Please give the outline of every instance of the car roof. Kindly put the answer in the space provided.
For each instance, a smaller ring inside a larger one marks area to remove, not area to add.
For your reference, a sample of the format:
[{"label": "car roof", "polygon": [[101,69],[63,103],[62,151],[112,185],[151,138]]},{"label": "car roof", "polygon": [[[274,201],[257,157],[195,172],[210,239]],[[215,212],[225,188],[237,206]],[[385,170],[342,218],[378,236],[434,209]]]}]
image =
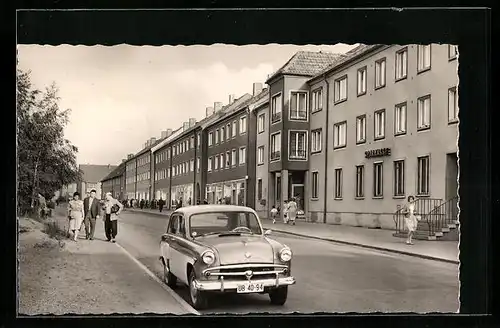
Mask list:
[{"label": "car roof", "polygon": [[222,211],[220,212],[250,212],[255,213],[253,209],[249,207],[243,206],[229,205],[225,205],[211,204],[209,205],[198,205],[182,207],[172,213],[172,214],[177,213],[181,213],[185,216],[190,216],[194,214]]}]

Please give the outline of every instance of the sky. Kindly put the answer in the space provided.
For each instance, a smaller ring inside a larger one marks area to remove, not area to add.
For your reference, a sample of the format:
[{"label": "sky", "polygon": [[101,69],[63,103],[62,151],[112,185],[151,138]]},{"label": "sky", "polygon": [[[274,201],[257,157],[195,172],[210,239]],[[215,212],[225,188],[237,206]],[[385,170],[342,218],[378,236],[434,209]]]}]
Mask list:
[{"label": "sky", "polygon": [[142,149],[146,140],[152,137],[160,138],[161,132],[169,128],[175,130],[191,118],[201,119],[205,117],[205,109],[217,102],[228,103],[230,94],[235,94],[236,99],[246,93],[251,94],[254,81],[265,84],[266,77],[281,67],[298,51],[302,50],[344,53],[356,46],[343,44],[329,45],[253,45],[239,46],[217,44],[209,46],[164,46],[160,47],[119,45],[115,46],[82,46],[62,45],[58,46],[18,45],[19,68],[30,71],[34,88],[43,89],[54,81],[59,89],[60,109],[71,109],[70,122],[65,130],[65,137],[78,147],[77,162],[81,164],[106,164],[117,165],[130,153],[136,153]]}]

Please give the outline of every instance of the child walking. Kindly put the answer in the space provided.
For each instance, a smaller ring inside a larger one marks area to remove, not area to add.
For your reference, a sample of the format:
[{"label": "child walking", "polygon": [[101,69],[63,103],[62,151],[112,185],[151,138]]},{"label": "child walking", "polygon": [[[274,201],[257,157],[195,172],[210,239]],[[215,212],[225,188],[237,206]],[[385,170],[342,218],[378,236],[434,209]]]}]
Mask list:
[{"label": "child walking", "polygon": [[273,225],[274,224],[276,223],[276,219],[278,212],[278,211],[275,206],[272,206],[272,208],[270,212],[271,212],[271,217],[273,221]]}]

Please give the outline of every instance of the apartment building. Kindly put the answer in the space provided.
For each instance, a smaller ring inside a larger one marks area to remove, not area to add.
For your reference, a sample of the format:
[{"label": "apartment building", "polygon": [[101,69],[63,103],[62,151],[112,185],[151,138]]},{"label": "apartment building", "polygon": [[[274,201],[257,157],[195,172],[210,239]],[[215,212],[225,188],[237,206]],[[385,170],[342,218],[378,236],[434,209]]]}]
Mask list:
[{"label": "apartment building", "polygon": [[344,55],[331,53],[299,51],[291,59],[276,72],[269,77],[266,82],[269,86],[269,99],[270,113],[268,130],[269,136],[269,160],[268,169],[270,173],[268,184],[268,197],[269,205],[282,206],[284,200],[295,197],[300,210],[307,212],[308,203],[305,196],[309,194],[308,188],[309,156],[309,126],[310,116],[308,111],[310,94],[310,88],[307,81],[315,75],[329,67]]},{"label": "apartment building", "polygon": [[170,209],[170,202],[168,201],[170,198],[171,165],[171,155],[172,149],[168,145],[170,141],[178,136],[183,131],[180,128],[175,131],[168,129],[162,133],[162,141],[150,149],[152,159],[153,157],[151,173],[154,171],[152,184],[154,197],[156,200],[163,199],[166,203],[166,207]]},{"label": "apartment building", "polygon": [[250,112],[255,115],[256,125],[256,146],[255,161],[256,165],[255,172],[255,177],[256,183],[254,187],[255,189],[255,206],[254,208],[261,218],[267,218],[270,210],[268,195],[269,185],[269,175],[270,175],[268,166],[269,158],[269,93],[267,88],[262,97],[249,106]]},{"label": "apartment building", "polygon": [[109,191],[115,199],[122,200],[126,199],[125,186],[125,177],[126,163],[125,165],[126,160],[122,160],[122,163],[118,167],[105,177],[101,180],[102,196],[104,196]]},{"label": "apartment building", "polygon": [[422,198],[450,199],[457,196],[457,143],[458,131],[457,54],[455,46],[433,44],[428,45],[387,46],[381,45],[361,46],[348,53],[338,62],[308,81],[311,92],[310,123],[311,140],[309,190],[306,194],[309,200],[309,215],[311,220],[328,223],[394,229],[393,213],[409,194]]},{"label": "apartment building", "polygon": [[137,165],[137,161],[134,155],[135,154],[128,154],[127,157],[125,164],[126,168],[125,173],[125,187],[126,199],[137,199],[136,194],[136,184],[137,178],[136,173]]},{"label": "apartment building", "polygon": [[82,173],[82,180],[78,182],[77,190],[83,197],[92,190],[96,190],[96,197],[101,198],[103,195],[101,188],[101,180],[110,173],[118,167],[114,165],[101,165],[87,164],[83,164],[79,165],[79,169]]},{"label": "apartment building", "polygon": [[254,207],[255,203],[254,195],[255,175],[255,139],[256,117],[249,112],[249,106],[256,100],[267,96],[267,90],[263,91],[262,83],[253,83],[253,95],[240,103],[232,109],[227,108],[217,120],[206,126],[207,136],[207,149],[206,153],[207,159],[206,198],[209,204],[229,204]]}]

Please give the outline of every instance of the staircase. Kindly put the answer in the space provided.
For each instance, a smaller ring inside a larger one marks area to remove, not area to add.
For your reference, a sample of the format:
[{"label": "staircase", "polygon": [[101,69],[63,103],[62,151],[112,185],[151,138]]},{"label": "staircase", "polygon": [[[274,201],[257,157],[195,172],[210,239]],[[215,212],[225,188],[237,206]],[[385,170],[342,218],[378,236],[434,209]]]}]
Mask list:
[{"label": "staircase", "polygon": [[[444,202],[440,199],[420,198],[415,201],[416,209],[416,215],[420,215],[421,217],[414,235],[414,239],[421,240],[435,240],[458,241],[459,237],[458,228],[458,197],[454,197]],[[394,214],[393,218],[395,222],[396,228],[393,236],[403,238],[407,238],[407,230],[404,221],[403,209],[399,208]]]}]

